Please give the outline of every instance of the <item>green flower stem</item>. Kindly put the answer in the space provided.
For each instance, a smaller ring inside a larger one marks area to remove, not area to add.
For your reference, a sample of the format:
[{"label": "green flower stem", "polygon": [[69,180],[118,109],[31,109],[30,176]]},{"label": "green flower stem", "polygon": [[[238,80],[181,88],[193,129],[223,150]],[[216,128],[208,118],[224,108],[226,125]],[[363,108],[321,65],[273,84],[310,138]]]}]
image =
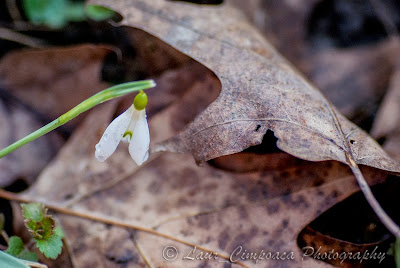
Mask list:
[{"label": "green flower stem", "polygon": [[32,141],[66,123],[76,117],[80,114],[90,109],[99,104],[112,99],[134,92],[154,87],[157,84],[152,80],[142,80],[144,81],[130,82],[121,84],[113,86],[98,93],[94,95],[86,100],[82,102],[72,109],[46,125],[23,138],[0,151],[0,158],[1,158],[17,149],[26,144]]}]

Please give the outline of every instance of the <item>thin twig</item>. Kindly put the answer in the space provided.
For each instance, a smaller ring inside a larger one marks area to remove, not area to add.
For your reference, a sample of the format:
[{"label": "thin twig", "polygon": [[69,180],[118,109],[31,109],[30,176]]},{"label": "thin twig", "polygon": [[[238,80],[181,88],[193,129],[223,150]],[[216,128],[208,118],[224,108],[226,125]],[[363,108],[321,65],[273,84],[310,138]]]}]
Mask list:
[{"label": "thin twig", "polygon": [[140,247],[136,238],[136,234],[135,232],[132,236],[131,234],[131,240],[134,244],[136,248],[139,252],[139,253],[148,267],[151,268],[152,268],[152,266],[149,261],[144,254]]},{"label": "thin twig", "polygon": [[[183,240],[179,239],[167,234],[155,231],[155,230],[140,226],[135,225],[110,217],[106,217],[94,214],[90,212],[84,211],[73,210],[68,208],[58,206],[57,204],[53,204],[43,200],[36,200],[25,198],[17,194],[0,189],[0,198],[4,199],[18,202],[27,203],[37,202],[42,203],[51,210],[64,214],[85,219],[103,223],[123,228],[131,229],[144,232],[173,241],[177,242],[182,244],[193,248],[195,247],[200,250],[206,252],[210,253],[214,253],[214,251]],[[222,254],[218,254],[218,256],[228,261],[231,260],[229,256]],[[242,262],[238,261],[234,263],[243,267],[249,267]]]}]

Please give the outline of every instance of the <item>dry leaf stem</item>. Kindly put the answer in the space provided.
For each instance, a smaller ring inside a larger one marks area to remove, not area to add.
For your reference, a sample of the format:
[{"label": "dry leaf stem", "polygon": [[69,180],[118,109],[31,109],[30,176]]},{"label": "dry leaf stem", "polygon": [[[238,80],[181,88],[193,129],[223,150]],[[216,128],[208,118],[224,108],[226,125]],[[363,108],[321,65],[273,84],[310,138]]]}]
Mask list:
[{"label": "dry leaf stem", "polygon": [[346,154],[351,169],[356,178],[361,190],[363,193],[366,199],[374,211],[381,221],[390,232],[398,238],[400,237],[400,229],[398,225],[390,218],[381,206],[374,196],[370,188],[358,166],[352,158],[352,157]]},{"label": "dry leaf stem", "polygon": [[348,140],[344,134],[336,114],[332,106],[331,105],[331,110],[333,119],[341,137],[344,142],[346,161],[355,176],[359,186],[365,197],[367,201],[375,213],[388,230],[392,233],[395,237],[400,238],[400,228],[387,214],[376,199],[371,190],[361,171],[356,163]]},{"label": "dry leaf stem", "polygon": [[[32,200],[11,192],[0,189],[0,197],[7,200],[14,201],[22,203],[26,203],[39,202],[44,204],[48,208],[57,212],[64,214],[81,218],[115,226],[123,228],[131,229],[144,232],[186,245],[193,248],[195,247],[200,250],[206,252],[213,253],[214,251],[192,243],[185,241],[181,240],[170,235],[158,232],[152,229],[134,225],[114,218],[101,216],[96,214],[84,211],[79,211],[70,209],[54,204],[40,200]],[[218,256],[228,261],[231,260],[229,256],[222,254],[218,254]],[[247,268],[249,267],[242,262],[238,261],[234,263]]]}]

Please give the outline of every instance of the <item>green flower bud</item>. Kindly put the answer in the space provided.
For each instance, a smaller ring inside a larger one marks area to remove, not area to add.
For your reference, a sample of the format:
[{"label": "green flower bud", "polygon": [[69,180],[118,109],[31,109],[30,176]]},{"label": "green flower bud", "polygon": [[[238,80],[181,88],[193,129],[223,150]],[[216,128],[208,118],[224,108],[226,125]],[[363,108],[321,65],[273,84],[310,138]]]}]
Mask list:
[{"label": "green flower bud", "polygon": [[142,91],[141,91],[135,96],[133,104],[135,108],[135,109],[139,110],[143,110],[147,105],[148,99],[146,94]]}]

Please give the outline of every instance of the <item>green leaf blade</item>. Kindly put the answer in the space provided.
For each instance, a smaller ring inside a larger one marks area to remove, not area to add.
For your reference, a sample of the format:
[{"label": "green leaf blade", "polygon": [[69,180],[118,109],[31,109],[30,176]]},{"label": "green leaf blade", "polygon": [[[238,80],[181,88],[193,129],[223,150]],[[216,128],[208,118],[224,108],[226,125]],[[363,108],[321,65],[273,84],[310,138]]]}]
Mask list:
[{"label": "green leaf blade", "polygon": [[22,261],[15,257],[2,251],[0,251],[0,264],[2,268],[30,268],[22,262]]}]

